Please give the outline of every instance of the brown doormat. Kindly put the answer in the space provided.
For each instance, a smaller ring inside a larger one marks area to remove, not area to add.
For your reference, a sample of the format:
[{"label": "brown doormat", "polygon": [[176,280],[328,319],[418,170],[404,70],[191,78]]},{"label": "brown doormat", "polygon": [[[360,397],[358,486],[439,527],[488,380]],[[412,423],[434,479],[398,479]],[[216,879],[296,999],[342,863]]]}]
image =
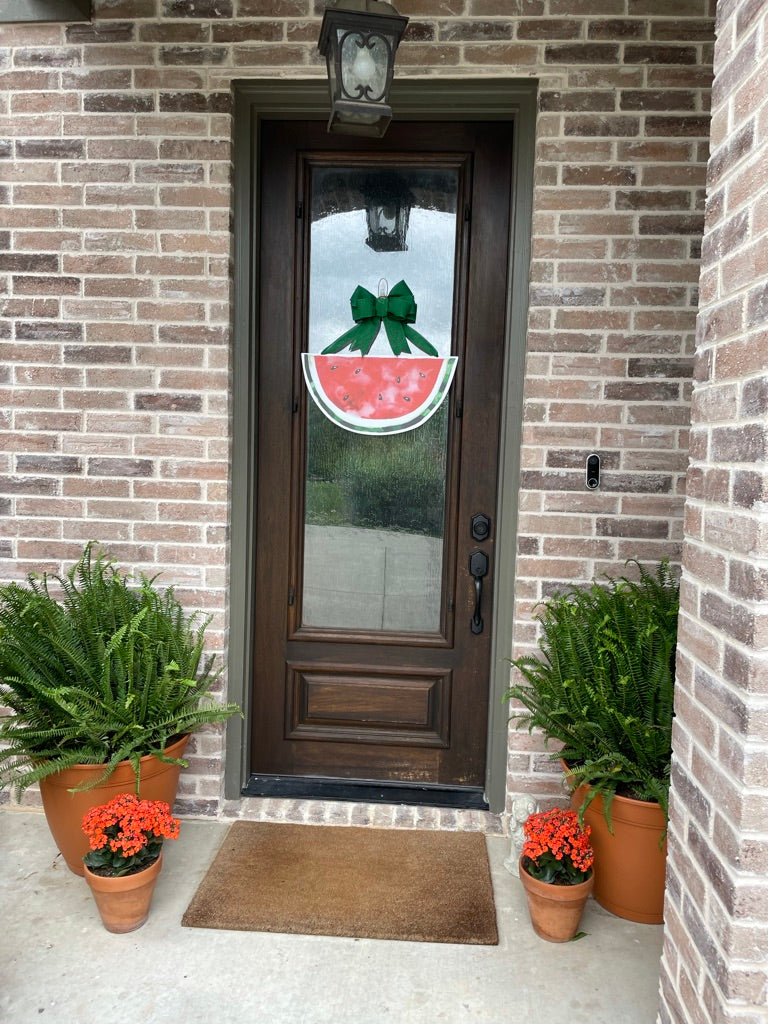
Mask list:
[{"label": "brown doormat", "polygon": [[238,822],[233,825],[183,917],[182,924],[191,927],[489,945],[498,944],[492,885],[484,836],[477,833],[439,832]]}]

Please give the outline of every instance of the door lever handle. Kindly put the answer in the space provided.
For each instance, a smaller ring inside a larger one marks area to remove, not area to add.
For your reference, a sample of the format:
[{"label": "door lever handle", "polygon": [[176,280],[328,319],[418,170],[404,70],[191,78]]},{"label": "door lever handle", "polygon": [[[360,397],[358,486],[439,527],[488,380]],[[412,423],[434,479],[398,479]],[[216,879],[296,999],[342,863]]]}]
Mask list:
[{"label": "door lever handle", "polygon": [[486,553],[480,550],[475,550],[469,557],[469,571],[474,580],[475,598],[474,612],[470,624],[471,632],[476,636],[483,632],[484,623],[481,615],[482,601],[483,578],[488,574],[488,558]]}]

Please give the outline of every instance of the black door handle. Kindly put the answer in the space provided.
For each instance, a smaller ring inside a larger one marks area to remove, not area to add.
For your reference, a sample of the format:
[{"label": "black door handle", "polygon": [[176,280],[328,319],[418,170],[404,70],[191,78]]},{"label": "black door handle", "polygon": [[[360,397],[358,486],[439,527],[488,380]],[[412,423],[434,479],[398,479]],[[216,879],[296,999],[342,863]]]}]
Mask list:
[{"label": "black door handle", "polygon": [[482,591],[482,581],[488,571],[488,558],[486,553],[480,550],[475,550],[469,557],[469,571],[474,580],[475,598],[474,612],[470,624],[471,632],[476,635],[482,633],[484,624],[481,615]]}]

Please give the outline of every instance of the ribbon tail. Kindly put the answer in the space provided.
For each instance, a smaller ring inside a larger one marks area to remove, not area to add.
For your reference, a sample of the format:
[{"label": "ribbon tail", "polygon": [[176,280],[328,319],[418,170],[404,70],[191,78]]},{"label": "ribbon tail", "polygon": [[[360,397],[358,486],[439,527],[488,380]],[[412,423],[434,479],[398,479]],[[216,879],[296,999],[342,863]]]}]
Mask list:
[{"label": "ribbon tail", "polygon": [[[369,350],[378,331],[378,324],[375,319],[356,324],[324,349],[321,354],[325,355],[338,353],[348,346],[351,350],[360,349],[365,355]],[[369,336],[373,327],[373,336]]]},{"label": "ribbon tail", "polygon": [[403,328],[403,332],[406,338],[422,351],[428,355],[436,357],[439,356],[437,349],[425,338],[413,328],[406,324]]},{"label": "ribbon tail", "polygon": [[394,355],[398,356],[404,353],[410,353],[410,349],[405,338],[404,329],[404,325],[399,321],[386,318],[384,324],[387,336]]},{"label": "ribbon tail", "polygon": [[350,347],[351,351],[358,351],[364,356],[368,354],[379,332],[381,324],[381,320],[375,317],[358,324],[354,332],[355,337]]},{"label": "ribbon tail", "polygon": [[343,349],[353,342],[359,326],[355,325],[329,345],[323,350],[321,354],[335,354]]}]

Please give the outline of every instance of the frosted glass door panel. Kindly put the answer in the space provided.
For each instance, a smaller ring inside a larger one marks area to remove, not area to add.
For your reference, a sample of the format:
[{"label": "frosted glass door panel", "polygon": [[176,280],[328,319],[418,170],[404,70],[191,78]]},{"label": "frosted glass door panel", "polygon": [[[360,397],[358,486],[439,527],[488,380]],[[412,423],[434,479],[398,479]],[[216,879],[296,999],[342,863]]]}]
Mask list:
[{"label": "frosted glass door panel", "polygon": [[[443,549],[447,477],[448,401],[420,427],[390,436],[365,436],[349,432],[326,418],[310,400],[307,414],[302,621],[305,626],[351,631],[437,632],[440,628],[444,570]],[[354,325],[349,298],[359,285],[378,297],[404,279],[414,295],[417,309],[414,327],[444,357],[451,354],[458,172],[450,168],[347,169],[314,167],[312,177],[310,256],[309,351],[317,355]],[[383,326],[370,349],[370,356],[393,356]]]}]

